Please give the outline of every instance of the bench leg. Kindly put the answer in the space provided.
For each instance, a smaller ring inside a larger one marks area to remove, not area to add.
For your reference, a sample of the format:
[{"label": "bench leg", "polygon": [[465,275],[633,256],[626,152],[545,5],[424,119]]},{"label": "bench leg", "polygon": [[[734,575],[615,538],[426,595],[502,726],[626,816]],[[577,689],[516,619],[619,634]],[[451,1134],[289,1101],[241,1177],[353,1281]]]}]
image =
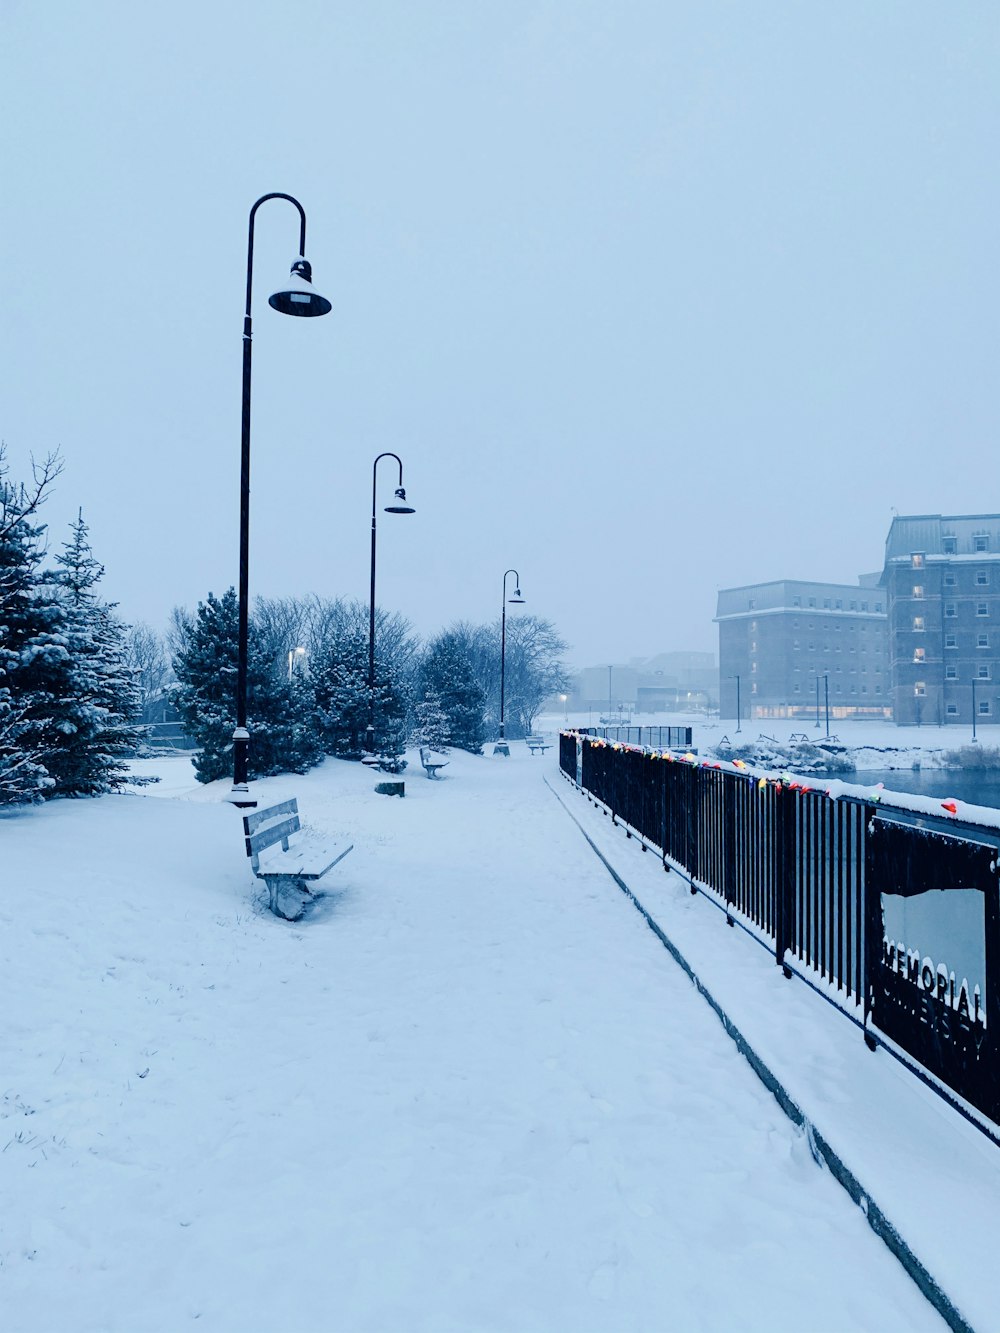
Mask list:
[{"label": "bench leg", "polygon": [[[305,901],[310,893],[303,881],[286,876],[267,878],[269,897],[269,905],[271,912],[283,920],[296,920],[302,913]],[[281,899],[289,893],[295,894],[294,911],[292,915],[284,909],[285,905]]]}]

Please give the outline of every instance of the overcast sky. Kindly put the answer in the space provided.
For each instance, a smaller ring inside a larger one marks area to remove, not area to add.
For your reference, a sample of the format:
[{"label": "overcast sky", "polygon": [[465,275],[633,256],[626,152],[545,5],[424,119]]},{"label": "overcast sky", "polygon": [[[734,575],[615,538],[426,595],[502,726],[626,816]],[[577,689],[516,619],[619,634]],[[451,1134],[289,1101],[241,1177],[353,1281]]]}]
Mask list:
[{"label": "overcast sky", "polygon": [[[995,1],[778,0],[353,0],[178,0],[155,6],[120,0],[0,0],[0,428],[15,475],[57,446],[67,465],[46,515],[55,542],[81,504],[112,596],[127,617],[162,627],[173,604],[191,605],[237,581],[241,342],[248,209],[263,192],[288,191],[303,202],[316,284],[334,303],[324,320],[283,319],[266,305],[298,248],[295,210],[275,201],[258,212],[254,300],[252,592],[368,596],[371,461],[384,449],[401,454],[414,517],[380,516],[378,601],[429,634],[458,618],[485,621],[499,614],[503,570],[519,569],[528,610],[557,622],[576,666],[677,649],[714,649],[717,588],[783,577],[846,581],[879,566],[893,506],[902,513],[1000,511],[996,446],[1000,437],[1000,8]],[[383,463],[380,508],[396,480]]]}]

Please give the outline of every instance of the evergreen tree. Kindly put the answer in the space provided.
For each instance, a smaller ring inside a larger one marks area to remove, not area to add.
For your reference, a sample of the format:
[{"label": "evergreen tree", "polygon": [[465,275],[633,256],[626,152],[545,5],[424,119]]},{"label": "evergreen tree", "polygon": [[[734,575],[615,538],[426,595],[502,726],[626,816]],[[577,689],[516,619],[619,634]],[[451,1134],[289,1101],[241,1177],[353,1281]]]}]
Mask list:
[{"label": "evergreen tree", "polygon": [[[193,618],[180,614],[174,617],[175,656],[174,667],[179,684],[173,699],[188,732],[199,747],[194,766],[199,781],[208,782],[233,774],[232,737],[235,726],[238,665],[238,599],[231,587],[220,600],[210,593]],[[247,719],[250,736],[248,771],[251,779],[288,771],[304,772],[323,757],[315,722],[315,697],[310,681],[297,672],[292,681],[262,645],[260,632],[252,620],[248,627]]]},{"label": "evergreen tree", "polygon": [[51,689],[48,726],[55,736],[46,764],[55,782],[54,794],[95,795],[121,789],[128,777],[127,759],[135,755],[142,733],[134,721],[139,711],[137,690],[126,663],[126,627],[113,615],[114,607],[98,598],[96,589],[105,571],[93,555],[88,528],[81,515],[71,526],[71,537],[55,560],[60,568],[48,580],[61,612],[60,635],[69,659],[58,664],[61,688]]},{"label": "evergreen tree", "polygon": [[416,746],[424,746],[440,752],[447,752],[447,746],[450,739],[449,721],[442,707],[440,697],[431,688],[415,707],[415,722],[411,737],[411,743]]},{"label": "evergreen tree", "polygon": [[369,717],[368,662],[368,646],[364,636],[356,631],[335,640],[314,669],[314,686],[320,735],[326,752],[342,758],[359,759],[364,751],[364,739]]},{"label": "evergreen tree", "polygon": [[485,737],[484,692],[477,680],[473,666],[460,638],[454,633],[446,632],[433,641],[429,647],[419,671],[419,699],[423,702],[436,695],[448,725],[448,738],[451,744],[474,753],[480,753]]},{"label": "evergreen tree", "polygon": [[43,526],[35,517],[62,465],[52,455],[40,466],[33,465],[32,487],[10,481],[4,449],[0,444],[0,804],[36,800],[54,785],[44,765],[54,738],[47,723],[51,686],[59,693],[67,689],[68,653],[61,636],[62,613],[58,604],[40,592]]}]

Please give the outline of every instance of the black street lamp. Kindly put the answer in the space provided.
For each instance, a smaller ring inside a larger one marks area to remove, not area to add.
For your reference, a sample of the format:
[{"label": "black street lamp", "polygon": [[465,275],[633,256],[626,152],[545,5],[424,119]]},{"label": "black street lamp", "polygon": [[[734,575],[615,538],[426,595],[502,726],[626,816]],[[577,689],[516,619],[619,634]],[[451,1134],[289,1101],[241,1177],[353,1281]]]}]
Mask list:
[{"label": "black street lamp", "polygon": [[408,504],[403,483],[402,461],[394,452],[383,452],[375,458],[373,465],[371,532],[370,592],[369,619],[369,664],[368,671],[369,715],[365,741],[365,748],[369,756],[375,756],[374,716],[375,686],[375,617],[376,545],[376,483],[378,462],[384,458],[394,458],[399,468],[399,483],[395,490],[393,503],[384,507],[386,513],[399,514],[412,514],[416,510]]},{"label": "black street lamp", "polygon": [[737,726],[735,730],[735,734],[741,734],[741,675],[735,674],[737,697]]},{"label": "black street lamp", "polygon": [[[494,755],[499,754],[509,756],[509,747],[505,738],[505,653],[506,631],[506,605],[508,601],[513,604],[523,604],[525,600],[521,595],[519,573],[513,569],[508,569],[503,576],[502,613],[501,664],[499,737],[494,749]],[[507,579],[510,574],[515,575],[515,591],[513,597],[507,598]]]},{"label": "black street lamp", "polygon": [[288,200],[297,210],[300,218],[299,255],[292,265],[289,279],[284,286],[269,297],[269,304],[280,313],[300,317],[312,317],[326,314],[332,309],[331,302],[312,289],[312,267],[305,257],[306,216],[300,203],[290,195],[274,192],[263,196],[256,201],[249,214],[246,298],[243,335],[241,461],[238,662],[236,709],[236,725],[233,735],[234,763],[234,780],[229,799],[239,807],[252,807],[257,803],[249,797],[248,780],[249,733],[247,725],[248,594],[250,461],[251,350],[252,344],[251,310],[254,226],[257,209],[270,199]]},{"label": "black street lamp", "polygon": [[824,673],[824,692],[825,714],[825,738],[829,740],[830,736],[830,722],[829,699],[829,678],[828,673]]},{"label": "black street lamp", "polygon": [[977,725],[976,681],[976,677],[972,676],[972,739],[973,743],[978,743],[976,731]]}]

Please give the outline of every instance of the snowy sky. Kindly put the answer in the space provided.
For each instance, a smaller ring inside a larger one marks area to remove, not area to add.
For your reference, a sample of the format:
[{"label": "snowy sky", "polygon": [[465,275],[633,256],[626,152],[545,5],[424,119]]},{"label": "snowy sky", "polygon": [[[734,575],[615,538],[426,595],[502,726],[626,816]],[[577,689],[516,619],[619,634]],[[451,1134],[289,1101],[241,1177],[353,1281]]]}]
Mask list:
[{"label": "snowy sky", "polygon": [[57,538],[80,503],[124,614],[162,626],[169,611],[237,580],[241,338],[248,208],[261,193],[285,190],[305,204],[316,284],[334,303],[322,321],[281,319],[265,303],[298,248],[295,211],[277,202],[260,210],[255,252],[252,591],[368,595],[371,460],[383,449],[402,455],[414,518],[380,517],[378,600],[429,633],[458,617],[484,621],[498,614],[503,570],[519,568],[528,610],[556,620],[578,665],[717,643],[712,618],[717,587],[784,576],[844,580],[879,566],[891,512],[996,510],[997,426],[1000,13],[995,2],[728,0],[505,0],[172,2],[166,9],[113,0],[42,5],[0,0],[0,297],[0,430],[15,469],[58,445],[67,467],[47,516]]}]

